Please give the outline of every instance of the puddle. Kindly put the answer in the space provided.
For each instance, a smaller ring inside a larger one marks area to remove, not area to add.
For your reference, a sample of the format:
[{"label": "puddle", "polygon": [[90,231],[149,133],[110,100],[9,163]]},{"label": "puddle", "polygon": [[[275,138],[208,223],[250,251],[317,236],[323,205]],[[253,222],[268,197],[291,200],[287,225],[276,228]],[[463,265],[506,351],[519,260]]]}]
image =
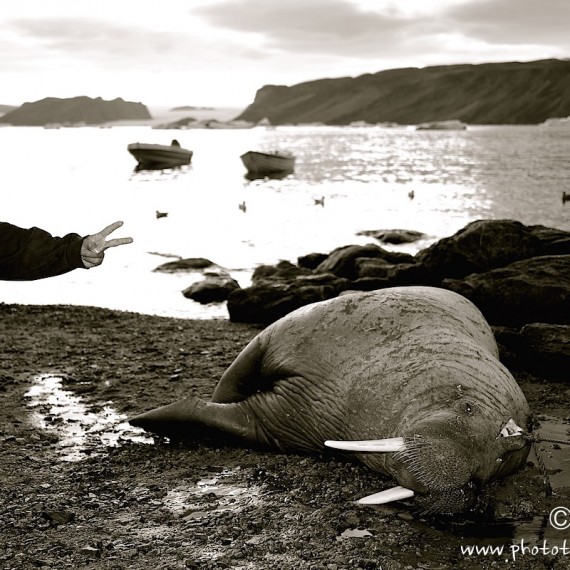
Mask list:
[{"label": "puddle", "polygon": [[28,406],[33,410],[31,417],[34,426],[54,433],[58,438],[57,447],[63,461],[79,461],[85,458],[87,454],[102,447],[117,447],[126,441],[153,444],[153,438],[149,436],[141,429],[128,425],[126,416],[116,412],[109,403],[105,404],[100,412],[96,413],[88,411],[81,398],[62,386],[62,378],[58,376],[44,375],[35,378],[35,383],[24,396],[29,399]]},{"label": "puddle", "polygon": [[238,512],[247,506],[259,505],[260,488],[256,486],[245,487],[231,483],[224,482],[223,479],[228,478],[238,470],[225,470],[213,478],[202,479],[192,486],[169,491],[167,496],[163,500],[165,507],[176,515],[187,520],[200,519],[224,512]]},{"label": "puddle", "polygon": [[[570,507],[570,445],[560,445],[547,442],[541,442],[536,445],[541,460],[548,473],[548,482],[554,494],[563,494],[566,498],[567,507]],[[537,432],[540,437],[568,441],[570,440],[570,421],[551,416],[539,416],[540,426]],[[528,457],[532,460],[537,457],[534,449]]]}]

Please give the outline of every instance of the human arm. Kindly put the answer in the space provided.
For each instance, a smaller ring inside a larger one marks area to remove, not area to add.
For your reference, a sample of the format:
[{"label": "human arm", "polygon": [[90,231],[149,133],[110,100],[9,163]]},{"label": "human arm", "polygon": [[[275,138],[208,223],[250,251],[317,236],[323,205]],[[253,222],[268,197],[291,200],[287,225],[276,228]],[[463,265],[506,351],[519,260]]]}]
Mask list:
[{"label": "human arm", "polygon": [[100,264],[103,260],[104,252],[107,248],[131,242],[132,238],[123,238],[105,241],[106,236],[123,224],[118,222],[97,233],[84,238],[77,234],[71,233],[61,237],[54,237],[46,231],[36,227],[25,229],[0,221],[0,280],[35,280],[62,274],[77,268],[89,268]]}]

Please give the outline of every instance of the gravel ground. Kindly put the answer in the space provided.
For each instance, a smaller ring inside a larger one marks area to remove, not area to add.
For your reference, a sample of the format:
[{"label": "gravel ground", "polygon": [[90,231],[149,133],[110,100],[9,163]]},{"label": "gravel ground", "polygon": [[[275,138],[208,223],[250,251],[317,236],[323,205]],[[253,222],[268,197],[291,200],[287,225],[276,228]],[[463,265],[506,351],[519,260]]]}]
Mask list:
[{"label": "gravel ground", "polygon": [[[389,480],[338,457],[291,455],[243,448],[217,441],[174,443],[152,439],[129,427],[124,418],[192,393],[208,398],[222,372],[260,328],[221,320],[197,321],[157,317],[85,307],[0,305],[0,474],[0,567],[8,569],[48,568],[143,569],[215,568],[300,570],[381,569],[570,569],[570,535],[549,526],[548,513],[556,506],[570,507],[569,471],[548,468],[548,460],[557,454],[559,464],[569,459],[552,444],[542,444],[521,472],[488,487],[476,511],[460,517],[423,518],[410,501],[381,507],[356,507],[354,499],[392,486]],[[570,387],[521,374],[517,377],[538,418],[554,416],[568,435]],[[461,552],[465,546],[502,546],[502,554],[472,554]],[[541,546],[543,551],[514,552],[521,542],[528,548]],[[568,554],[544,551],[562,547],[567,538]]]}]

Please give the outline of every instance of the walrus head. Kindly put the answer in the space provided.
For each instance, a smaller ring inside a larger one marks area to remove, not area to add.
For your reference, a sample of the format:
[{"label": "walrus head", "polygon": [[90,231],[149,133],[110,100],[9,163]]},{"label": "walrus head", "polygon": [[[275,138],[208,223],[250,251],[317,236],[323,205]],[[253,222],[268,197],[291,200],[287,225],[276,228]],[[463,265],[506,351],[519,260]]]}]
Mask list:
[{"label": "walrus head", "polygon": [[515,471],[524,463],[530,449],[530,436],[511,417],[498,427],[492,438],[489,433],[468,431],[472,426],[456,417],[443,414],[439,417],[430,418],[414,426],[413,430],[401,437],[362,441],[326,441],[325,446],[367,454],[361,460],[373,467],[377,460],[382,462],[399,484],[398,486],[360,499],[358,503],[367,505],[380,504],[412,497],[424,513],[440,513],[451,514],[465,511],[475,504],[479,489],[486,483]]}]

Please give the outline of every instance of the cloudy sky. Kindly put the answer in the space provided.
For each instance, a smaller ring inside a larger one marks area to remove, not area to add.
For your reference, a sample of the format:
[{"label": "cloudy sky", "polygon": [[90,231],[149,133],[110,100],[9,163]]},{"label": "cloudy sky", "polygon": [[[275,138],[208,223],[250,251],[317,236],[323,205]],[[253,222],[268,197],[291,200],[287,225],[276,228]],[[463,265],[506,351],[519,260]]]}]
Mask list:
[{"label": "cloudy sky", "polygon": [[244,107],[253,101],[257,89],[266,84],[292,84],[325,77],[355,76],[391,68],[502,61],[529,61],[541,58],[570,58],[570,0],[140,0],[2,0],[0,12],[0,104],[18,105],[46,97],[100,96],[107,100],[119,97],[154,107],[188,105]]}]

